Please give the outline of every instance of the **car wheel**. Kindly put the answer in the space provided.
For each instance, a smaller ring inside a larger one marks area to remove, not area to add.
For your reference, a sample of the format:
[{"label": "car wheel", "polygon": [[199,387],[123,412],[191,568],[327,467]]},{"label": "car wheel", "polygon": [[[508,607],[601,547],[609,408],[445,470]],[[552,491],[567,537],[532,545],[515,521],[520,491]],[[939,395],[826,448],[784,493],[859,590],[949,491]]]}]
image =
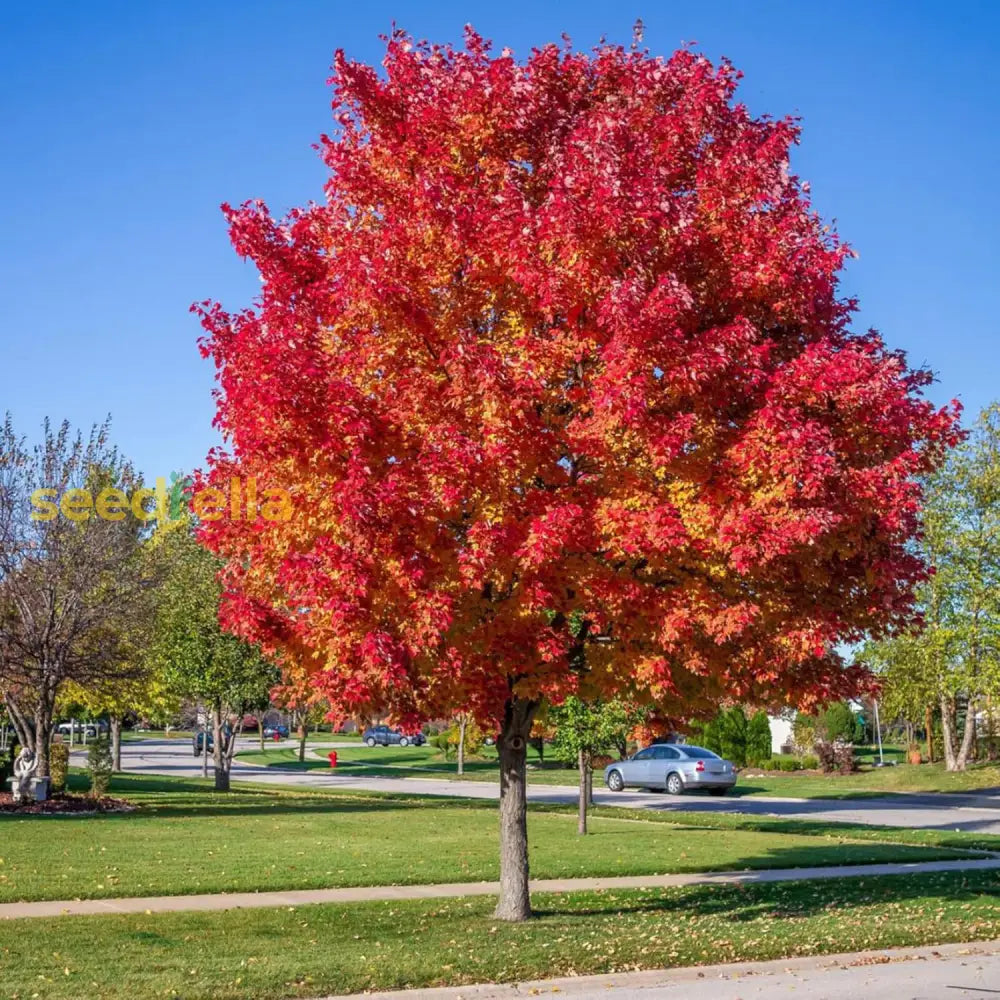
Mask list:
[{"label": "car wheel", "polygon": [[667,777],[666,788],[667,792],[672,795],[680,795],[683,791],[683,783],[679,774],[673,772]]},{"label": "car wheel", "polygon": [[728,789],[724,787],[714,788],[710,789],[710,794],[714,796],[724,796]]},{"label": "car wheel", "polygon": [[409,744],[409,739],[404,736],[399,739],[399,747],[407,747]]},{"label": "car wheel", "polygon": [[376,741],[374,737],[370,737],[365,740],[368,747],[373,748],[376,746]]},{"label": "car wheel", "polygon": [[624,781],[620,771],[614,770],[608,774],[607,781],[607,785],[612,792],[621,792],[624,788]]}]

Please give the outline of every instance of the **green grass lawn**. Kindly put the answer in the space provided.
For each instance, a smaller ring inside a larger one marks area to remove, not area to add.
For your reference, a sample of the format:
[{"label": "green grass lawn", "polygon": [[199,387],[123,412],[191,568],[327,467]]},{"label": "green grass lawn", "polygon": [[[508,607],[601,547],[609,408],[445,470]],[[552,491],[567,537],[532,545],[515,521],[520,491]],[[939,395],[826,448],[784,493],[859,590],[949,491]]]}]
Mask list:
[{"label": "green grass lawn", "polygon": [[491,919],[493,901],[485,897],[219,912],[61,918],[0,923],[0,995],[60,1000],[92,996],[110,1000],[158,996],[228,1000],[272,1000],[369,990],[493,981],[523,981],[531,978],[810,955],[898,945],[924,945],[1000,937],[1000,875],[994,872],[733,886],[713,886],[535,896],[536,918],[515,926]]},{"label": "green grass lawn", "polygon": [[[356,732],[348,734],[340,733],[332,733],[328,731],[316,732],[311,731],[308,735],[309,742],[322,742],[339,743],[343,742],[356,743],[360,744],[361,740],[361,734]],[[296,738],[297,733],[293,730],[291,734],[291,738]]]},{"label": "green grass lawn", "polygon": [[[244,788],[220,796],[198,779],[151,779],[128,775],[115,777],[112,790],[138,804],[136,812],[90,817],[0,817],[0,901],[123,896],[341,886],[494,880],[498,877],[497,812],[494,802]],[[773,868],[955,857],[952,848],[964,848],[973,841],[956,835],[947,842],[929,837],[907,843],[899,830],[870,837],[835,824],[773,827],[757,824],[705,824],[699,814],[653,819],[608,809],[593,816],[588,837],[578,837],[572,808],[536,806],[530,812],[531,871],[537,878]]]},{"label": "green grass lawn", "polygon": [[[948,773],[941,763],[867,769],[851,775],[787,774],[741,775],[731,795],[744,796],[812,798],[863,798],[893,792],[972,792],[1000,788],[1000,767],[996,764],[972,764],[966,772]],[[402,777],[458,777],[455,761],[445,761],[439,750],[431,747],[368,747],[360,745],[338,751],[338,768],[347,773]],[[279,768],[306,769],[329,769],[325,751],[307,752],[306,761],[299,763],[295,748],[272,748],[264,751],[254,750],[239,754],[240,761]],[[529,756],[529,784],[576,785],[578,772],[553,761],[539,762],[533,751]],[[467,761],[465,778],[469,780],[498,780],[495,751],[484,747],[483,758]]]},{"label": "green grass lawn", "polygon": [[903,764],[897,766],[866,770],[850,775],[824,775],[770,774],[763,776],[741,776],[735,790],[737,795],[783,796],[809,798],[830,798],[869,797],[887,793],[904,792],[966,793],[1000,789],[1000,767],[996,764],[972,764],[965,772],[946,772],[942,763],[913,765]]},{"label": "green grass lawn", "polygon": [[163,730],[135,730],[123,729],[121,736],[123,741],[132,742],[150,739],[168,739],[191,740],[194,734],[192,730],[172,730],[168,733]]}]

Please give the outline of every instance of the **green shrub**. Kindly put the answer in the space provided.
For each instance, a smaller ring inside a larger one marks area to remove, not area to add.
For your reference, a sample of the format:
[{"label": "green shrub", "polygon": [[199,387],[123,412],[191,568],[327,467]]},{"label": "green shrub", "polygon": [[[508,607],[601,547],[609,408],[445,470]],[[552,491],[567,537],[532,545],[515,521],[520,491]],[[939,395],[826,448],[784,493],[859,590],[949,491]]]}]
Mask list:
[{"label": "green shrub", "polygon": [[65,791],[69,764],[69,746],[62,742],[55,742],[50,746],[49,757],[50,788],[53,793],[61,793]]},{"label": "green shrub", "polygon": [[431,744],[441,751],[444,755],[446,760],[448,759],[452,749],[452,746],[449,740],[449,732],[445,730],[440,732],[430,740]]},{"label": "green shrub", "polygon": [[818,756],[810,754],[805,756],[802,761],[803,769],[810,770],[816,770],[819,766]]},{"label": "green shrub", "polygon": [[802,761],[797,758],[778,758],[778,764],[779,770],[790,772],[800,770],[802,769]]},{"label": "green shrub", "polygon": [[110,742],[107,737],[100,736],[91,743],[88,752],[88,767],[91,783],[90,794],[95,797],[100,797],[107,794],[113,772],[113,758]]},{"label": "green shrub", "polygon": [[732,708],[722,711],[718,717],[719,735],[721,750],[721,755],[740,767],[747,766],[747,736],[748,722],[744,711],[739,705]]},{"label": "green shrub", "polygon": [[845,702],[835,702],[829,706],[819,719],[819,727],[822,731],[825,739],[831,743],[839,740],[849,742],[853,742],[857,733],[858,723],[854,714]]},{"label": "green shrub", "polygon": [[768,766],[771,759],[771,737],[770,724],[766,712],[762,710],[754,714],[747,725],[746,732],[746,758],[748,763],[754,766]]}]

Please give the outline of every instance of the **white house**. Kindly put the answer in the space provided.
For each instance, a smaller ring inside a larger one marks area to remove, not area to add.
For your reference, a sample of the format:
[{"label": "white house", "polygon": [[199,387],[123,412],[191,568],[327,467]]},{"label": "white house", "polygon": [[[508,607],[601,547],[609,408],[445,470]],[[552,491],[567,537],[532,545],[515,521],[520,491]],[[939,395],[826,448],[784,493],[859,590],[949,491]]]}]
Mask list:
[{"label": "white house", "polygon": [[768,716],[771,735],[771,748],[773,755],[791,750],[792,738],[793,712],[777,716]]}]

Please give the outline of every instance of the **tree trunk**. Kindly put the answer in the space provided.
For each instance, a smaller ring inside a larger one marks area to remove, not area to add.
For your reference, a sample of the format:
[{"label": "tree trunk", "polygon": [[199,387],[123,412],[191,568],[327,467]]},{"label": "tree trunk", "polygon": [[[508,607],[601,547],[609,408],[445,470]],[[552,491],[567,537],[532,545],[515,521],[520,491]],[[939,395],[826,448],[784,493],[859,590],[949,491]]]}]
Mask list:
[{"label": "tree trunk", "polygon": [[593,767],[592,760],[588,757],[586,773],[586,781],[587,801],[589,806],[594,806],[593,791]]},{"label": "tree trunk", "polygon": [[943,755],[947,772],[957,770],[957,756],[955,730],[956,721],[955,702],[954,698],[942,695],[941,700]]},{"label": "tree trunk", "polygon": [[964,730],[961,745],[956,760],[955,770],[964,771],[968,761],[975,748],[976,725],[975,718],[975,702],[970,698],[967,703]]},{"label": "tree trunk", "polygon": [[52,709],[40,703],[34,714],[34,749],[36,761],[35,777],[50,777],[49,749],[52,733]]},{"label": "tree trunk", "polygon": [[929,764],[934,762],[933,720],[933,707],[928,704],[925,708],[926,750]]},{"label": "tree trunk", "polygon": [[35,733],[33,721],[28,718],[12,696],[8,695],[4,697],[8,714],[13,724],[17,737],[18,744],[34,752],[35,746]]},{"label": "tree trunk", "polygon": [[215,787],[216,792],[228,792],[230,788],[230,780],[226,748],[223,742],[224,737],[223,732],[222,711],[221,706],[217,705],[213,707],[213,756]]},{"label": "tree trunk", "polygon": [[579,785],[578,808],[578,835],[587,835],[587,809],[588,805],[587,784],[587,763],[585,751],[581,748],[578,752]]},{"label": "tree trunk", "polygon": [[306,743],[308,732],[307,717],[304,713],[301,717],[299,729],[300,741],[299,739],[298,758],[300,762],[305,762]]},{"label": "tree trunk", "polygon": [[259,745],[261,751],[265,751],[264,724],[263,715],[258,717],[258,723]]},{"label": "tree trunk", "polygon": [[495,913],[495,918],[510,921],[522,921],[530,918],[529,872],[527,834],[526,779],[526,748],[533,717],[538,705],[536,701],[523,700],[512,695],[505,705],[504,719],[498,747],[500,760],[500,893]]},{"label": "tree trunk", "polygon": [[459,716],[459,738],[457,750],[457,772],[458,776],[464,775],[465,750],[465,741],[467,725],[467,719],[465,715]]},{"label": "tree trunk", "polygon": [[122,722],[121,717],[114,715],[109,715],[109,726],[111,741],[112,760],[113,772],[122,772],[121,751],[121,734]]}]

